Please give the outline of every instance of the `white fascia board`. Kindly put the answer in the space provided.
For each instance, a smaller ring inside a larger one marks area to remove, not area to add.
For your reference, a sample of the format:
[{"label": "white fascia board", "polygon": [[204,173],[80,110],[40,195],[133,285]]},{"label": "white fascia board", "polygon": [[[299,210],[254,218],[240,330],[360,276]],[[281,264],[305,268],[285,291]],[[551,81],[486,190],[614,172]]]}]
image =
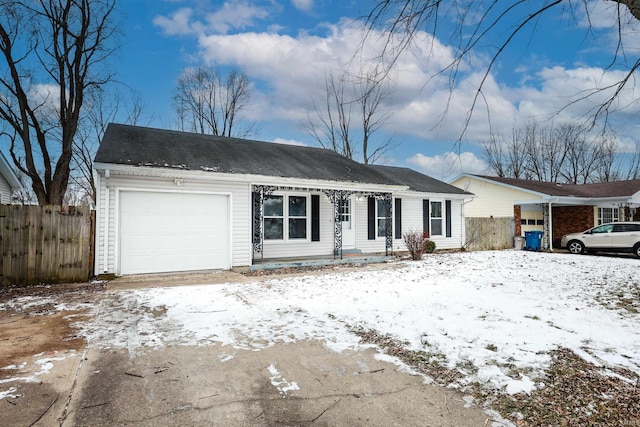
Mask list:
[{"label": "white fascia board", "polygon": [[170,178],[193,179],[208,181],[212,180],[219,181],[241,182],[258,185],[308,188],[334,190],[338,189],[357,192],[389,192],[394,193],[408,189],[408,186],[353,182],[347,181],[331,181],[284,177],[280,177],[245,174],[238,174],[178,169],[180,168],[170,169],[140,166],[99,163],[94,163],[94,168],[99,172],[107,170],[113,174],[119,172],[128,173],[132,176]]},{"label": "white fascia board", "polygon": [[464,174],[460,176],[463,176],[480,181],[496,185],[515,190],[528,193],[542,197],[549,197],[549,194],[535,191],[519,186],[508,184],[478,176],[468,174]]},{"label": "white fascia board", "polygon": [[425,192],[420,192],[409,190],[394,192],[394,196],[395,196],[400,198],[404,196],[406,197],[423,198],[421,199],[439,198],[455,200],[471,200],[477,197],[475,194],[465,194],[447,193]]},{"label": "white fascia board", "polygon": [[22,185],[21,185],[17,176],[11,167],[8,161],[2,152],[0,152],[0,173],[5,179],[9,185],[12,191],[18,191],[23,189]]},{"label": "white fascia board", "polygon": [[640,204],[640,200],[627,197],[628,196],[610,197],[600,197],[596,198],[582,197],[552,196],[547,196],[540,199],[518,200],[514,201],[514,205],[520,205],[537,204],[548,203],[566,205],[582,206],[583,205],[596,205],[604,203],[621,203]]},{"label": "white fascia board", "polygon": [[477,179],[478,177],[471,174],[466,173],[462,173],[447,181],[445,181],[449,184],[453,184],[452,183],[457,181],[463,178],[472,178]]}]

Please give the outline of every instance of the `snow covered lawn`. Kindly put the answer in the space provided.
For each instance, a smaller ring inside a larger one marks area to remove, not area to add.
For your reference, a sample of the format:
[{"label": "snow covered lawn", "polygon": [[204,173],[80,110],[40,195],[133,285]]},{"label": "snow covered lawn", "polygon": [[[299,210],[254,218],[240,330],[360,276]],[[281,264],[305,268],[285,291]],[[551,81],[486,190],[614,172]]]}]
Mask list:
[{"label": "snow covered lawn", "polygon": [[640,375],[640,261],[632,258],[554,254],[519,251],[490,251],[427,255],[423,261],[402,263],[400,267],[379,270],[364,266],[354,271],[257,281],[253,283],[147,289],[118,292],[117,298],[107,298],[97,307],[95,320],[83,326],[91,347],[127,347],[131,353],[171,345],[206,345],[214,343],[258,350],[276,343],[311,339],[324,341],[326,346],[336,351],[364,346],[352,328],[373,330],[406,342],[407,349],[437,354],[444,365],[463,374],[456,386],[479,382],[485,388],[509,394],[530,393],[551,363],[550,350],[568,348],[588,361],[601,367],[603,373],[615,376],[617,368],[625,368]]}]

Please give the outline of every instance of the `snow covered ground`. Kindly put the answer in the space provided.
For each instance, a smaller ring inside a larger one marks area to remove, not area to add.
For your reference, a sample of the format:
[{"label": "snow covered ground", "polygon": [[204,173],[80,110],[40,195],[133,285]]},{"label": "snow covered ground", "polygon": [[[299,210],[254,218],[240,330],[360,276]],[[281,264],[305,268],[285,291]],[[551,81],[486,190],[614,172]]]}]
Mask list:
[{"label": "snow covered ground", "polygon": [[491,251],[426,255],[422,262],[407,261],[396,268],[378,270],[366,266],[354,271],[257,281],[253,283],[146,289],[118,292],[96,307],[94,320],[81,324],[91,347],[125,347],[132,353],[170,345],[206,345],[214,343],[230,346],[224,357],[233,357],[233,348],[261,349],[276,343],[311,339],[323,341],[327,347],[336,351],[363,346],[358,337],[349,331],[349,325],[378,331],[409,343],[409,348],[443,355],[448,367],[458,369],[465,374],[462,384],[478,381],[487,387],[510,393],[529,392],[550,362],[548,351],[561,347],[569,348],[609,372],[609,368],[624,367],[640,374],[640,260],[633,258],[540,253],[520,251]]}]

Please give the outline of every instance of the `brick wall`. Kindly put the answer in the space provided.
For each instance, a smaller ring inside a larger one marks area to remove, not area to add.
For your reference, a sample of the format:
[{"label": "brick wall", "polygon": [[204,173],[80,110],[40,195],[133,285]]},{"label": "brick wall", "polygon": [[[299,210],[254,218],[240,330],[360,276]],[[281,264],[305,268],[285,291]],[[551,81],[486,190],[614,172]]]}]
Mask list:
[{"label": "brick wall", "polygon": [[559,206],[552,208],[553,236],[552,243],[554,247],[559,248],[562,235],[570,233],[583,231],[594,226],[594,206]]}]

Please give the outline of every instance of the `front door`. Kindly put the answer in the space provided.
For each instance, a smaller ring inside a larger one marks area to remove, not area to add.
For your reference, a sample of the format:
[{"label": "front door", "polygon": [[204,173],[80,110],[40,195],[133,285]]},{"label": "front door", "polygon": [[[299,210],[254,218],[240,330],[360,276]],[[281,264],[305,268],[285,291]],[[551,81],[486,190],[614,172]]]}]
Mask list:
[{"label": "front door", "polygon": [[340,219],[342,226],[342,249],[355,249],[355,229],[354,206],[354,196],[350,196],[341,200],[339,208],[340,208]]}]

